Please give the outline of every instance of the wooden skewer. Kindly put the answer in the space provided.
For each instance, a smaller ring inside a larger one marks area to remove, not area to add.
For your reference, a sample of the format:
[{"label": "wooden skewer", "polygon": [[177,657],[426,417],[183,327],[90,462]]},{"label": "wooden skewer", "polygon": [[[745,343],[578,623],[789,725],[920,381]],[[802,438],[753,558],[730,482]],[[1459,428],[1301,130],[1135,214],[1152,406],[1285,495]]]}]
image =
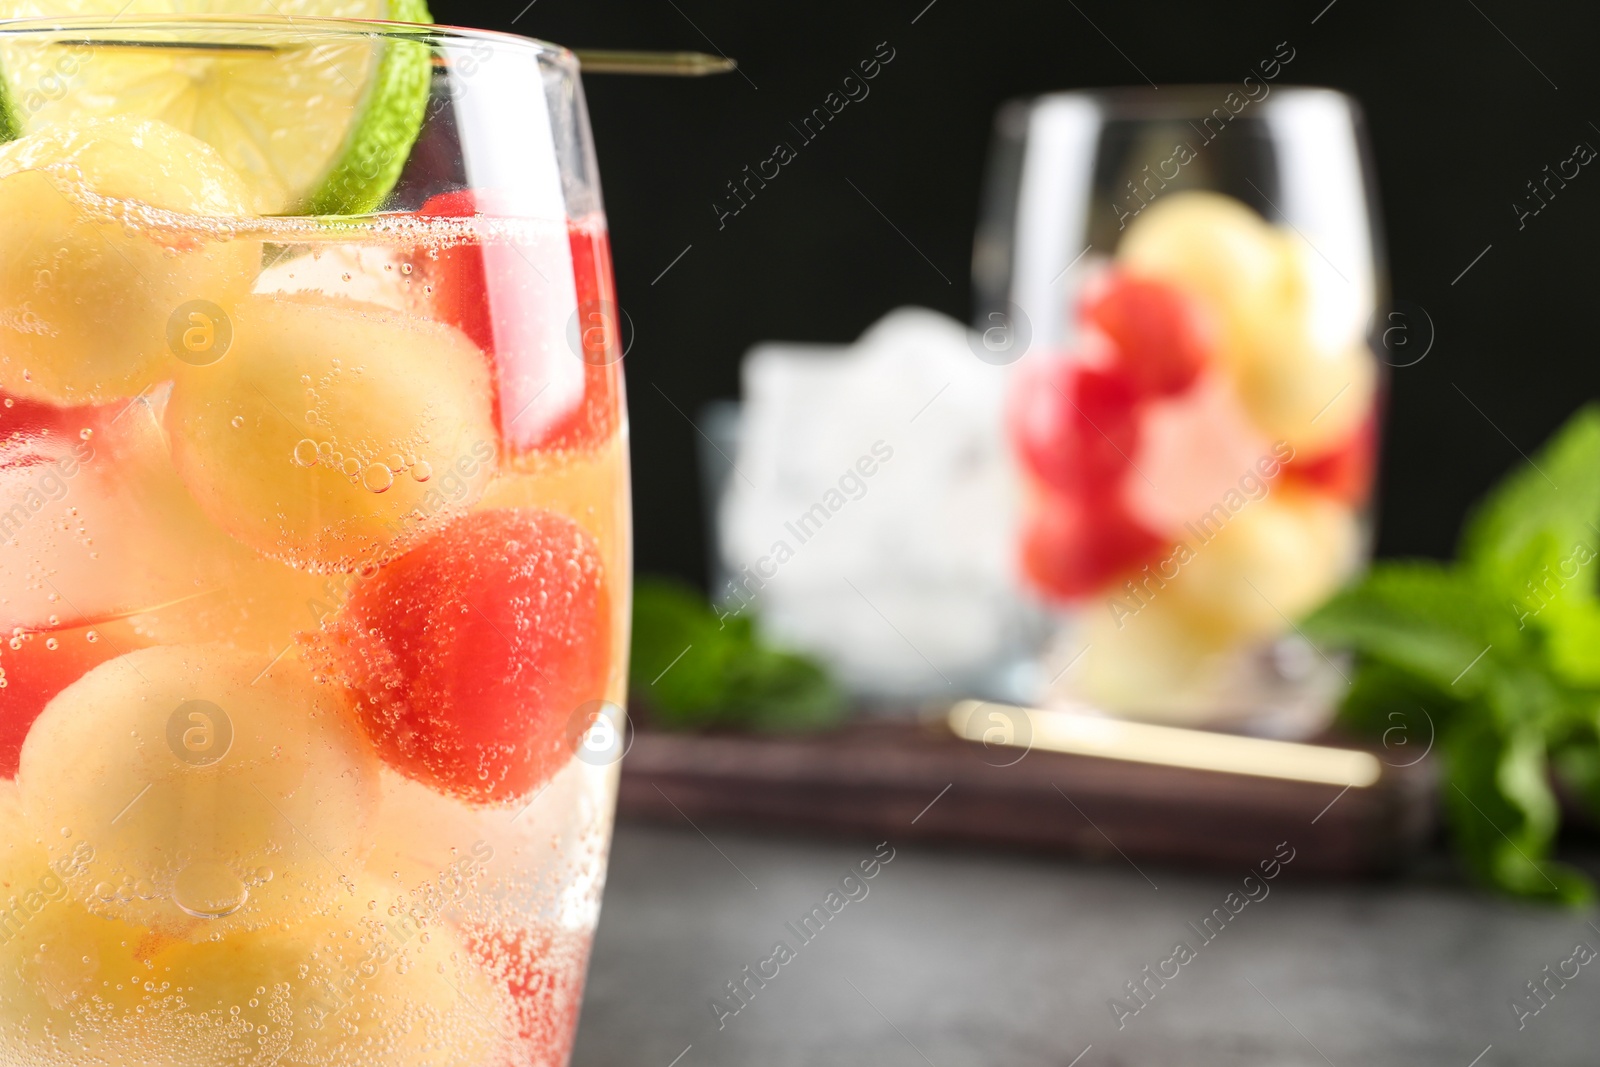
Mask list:
[{"label": "wooden skewer", "polygon": [[644,51],[580,50],[574,50],[584,73],[684,76],[703,76],[730,72],[736,69],[737,61],[728,57],[695,52],[664,52]]},{"label": "wooden skewer", "polygon": [[1379,759],[1363,751],[1232,735],[1119,720],[1060,710],[1045,710],[968,700],[957,703],[948,713],[947,722],[956,735],[970,741],[1117,760],[1358,788],[1374,786],[1383,773]]},{"label": "wooden skewer", "polygon": [[[624,74],[695,77],[730,72],[736,69],[737,61],[728,57],[695,52],[669,52],[614,50],[574,50],[584,73],[601,74]],[[120,39],[57,41],[57,45],[73,45],[100,48],[137,48],[219,53],[263,52],[272,53],[281,50],[279,46],[258,43]]]},{"label": "wooden skewer", "polygon": [[247,53],[276,53],[283,50],[275,45],[241,42],[208,42],[202,41],[119,39],[61,39],[49,42],[60,47],[84,47],[100,49],[134,49],[167,50],[226,54]]}]

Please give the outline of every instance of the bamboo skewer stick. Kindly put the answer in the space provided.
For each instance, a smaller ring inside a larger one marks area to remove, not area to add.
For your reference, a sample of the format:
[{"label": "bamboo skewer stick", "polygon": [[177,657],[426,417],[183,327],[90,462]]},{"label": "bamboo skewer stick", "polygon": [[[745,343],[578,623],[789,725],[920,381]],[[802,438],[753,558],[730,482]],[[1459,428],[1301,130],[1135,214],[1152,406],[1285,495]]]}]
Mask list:
[{"label": "bamboo skewer stick", "polygon": [[594,50],[579,49],[574,51],[584,73],[659,75],[696,77],[730,72],[736,69],[737,61],[728,57],[695,52],[673,52]]}]

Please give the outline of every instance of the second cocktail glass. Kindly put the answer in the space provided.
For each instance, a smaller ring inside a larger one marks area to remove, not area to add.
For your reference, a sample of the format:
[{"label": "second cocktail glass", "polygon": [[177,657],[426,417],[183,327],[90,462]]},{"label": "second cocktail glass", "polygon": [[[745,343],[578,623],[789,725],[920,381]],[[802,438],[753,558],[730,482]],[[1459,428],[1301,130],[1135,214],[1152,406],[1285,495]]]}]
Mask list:
[{"label": "second cocktail glass", "polygon": [[1023,584],[1058,621],[1033,699],[1141,718],[1299,734],[1322,723],[1344,685],[1338,666],[1298,636],[1293,625],[1361,566],[1367,551],[1381,374],[1369,341],[1384,285],[1358,113],[1349,99],[1327,90],[1276,88],[1277,60],[1241,85],[1060,94],[1013,106],[1000,115],[989,202],[974,261],[986,326],[1029,341],[1016,369],[1008,421],[1025,497],[1018,556]]}]

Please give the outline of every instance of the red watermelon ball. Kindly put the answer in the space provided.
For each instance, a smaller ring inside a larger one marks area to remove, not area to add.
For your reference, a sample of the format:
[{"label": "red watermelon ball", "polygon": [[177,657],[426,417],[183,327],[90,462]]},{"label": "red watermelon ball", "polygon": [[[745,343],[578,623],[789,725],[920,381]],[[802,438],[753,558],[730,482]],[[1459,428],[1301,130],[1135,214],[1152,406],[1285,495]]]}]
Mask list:
[{"label": "red watermelon ball", "polygon": [[1012,439],[1025,468],[1038,479],[1062,493],[1108,494],[1135,473],[1131,462],[1138,449],[1141,397],[1134,382],[1121,367],[1095,367],[1075,357],[1050,354],[1022,365],[1011,390],[1009,420]]},{"label": "red watermelon ball", "polygon": [[[464,332],[488,355],[495,384],[494,413],[505,443],[518,455],[533,449],[591,449],[604,443],[616,430],[621,404],[620,354],[607,345],[621,343],[606,231],[569,221],[565,248],[558,251],[508,241],[467,243],[418,256],[431,293],[432,315]],[[481,191],[461,190],[430,197],[417,215],[437,218],[516,217],[497,213],[508,198]],[[560,275],[554,260],[538,265],[542,257],[570,254],[575,303],[564,303],[548,275]],[[558,342],[550,334],[552,320],[562,335]],[[561,328],[573,316],[570,336]],[[578,322],[599,325],[579,331]]]},{"label": "red watermelon ball", "polygon": [[1113,342],[1120,362],[1140,395],[1152,397],[1168,396],[1183,392],[1194,382],[1203,367],[1211,361],[1216,348],[1216,329],[1202,305],[1188,294],[1167,283],[1113,273],[1101,279],[1085,296],[1082,309],[1083,319],[1103,332]]},{"label": "red watermelon ball", "polygon": [[1153,563],[1171,551],[1172,544],[1141,525],[1129,512],[1117,493],[1061,493],[1041,485],[1022,523],[1021,569],[1031,585],[1048,599],[1073,602],[1102,591],[1146,564]]},{"label": "red watermelon ball", "polygon": [[1343,442],[1333,449],[1309,459],[1295,458],[1284,466],[1283,471],[1288,480],[1330,495],[1341,501],[1360,507],[1367,503],[1371,495],[1377,459],[1378,434],[1377,417],[1374,412]]},{"label": "red watermelon ball", "polygon": [[125,634],[119,643],[104,639],[92,626],[14,635],[0,649],[0,779],[15,779],[19,766],[21,748],[34,722],[58,693],[100,664],[129,650]]},{"label": "red watermelon ball", "polygon": [[360,721],[384,760],[401,774],[470,802],[489,803],[525,796],[551,778],[571,758],[582,735],[567,728],[575,709],[606,695],[611,624],[606,578],[596,540],[567,516],[535,509],[498,509],[468,513],[358,586],[349,601],[315,641],[331,673],[355,690]]}]

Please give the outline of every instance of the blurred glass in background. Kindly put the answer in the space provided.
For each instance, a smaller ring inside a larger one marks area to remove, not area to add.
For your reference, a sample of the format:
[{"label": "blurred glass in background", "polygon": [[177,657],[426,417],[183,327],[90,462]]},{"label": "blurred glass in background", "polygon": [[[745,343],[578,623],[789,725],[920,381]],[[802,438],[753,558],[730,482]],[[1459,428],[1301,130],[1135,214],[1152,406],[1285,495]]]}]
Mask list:
[{"label": "blurred glass in background", "polygon": [[1340,667],[1297,634],[1293,623],[1337,589],[1367,560],[1381,380],[1369,338],[1385,284],[1359,116],[1349,99],[1325,89],[1277,89],[1255,77],[1244,85],[1058,94],[1011,105],[1000,114],[974,262],[979,312],[976,332],[931,312],[902,308],[850,346],[762,344],[746,356],[743,409],[720,408],[712,422],[727,439],[703,453],[715,498],[714,599],[731,613],[757,612],[768,638],[822,658],[855,694],[889,705],[971,695],[1185,724],[1304,736],[1325,726],[1343,683]]}]

